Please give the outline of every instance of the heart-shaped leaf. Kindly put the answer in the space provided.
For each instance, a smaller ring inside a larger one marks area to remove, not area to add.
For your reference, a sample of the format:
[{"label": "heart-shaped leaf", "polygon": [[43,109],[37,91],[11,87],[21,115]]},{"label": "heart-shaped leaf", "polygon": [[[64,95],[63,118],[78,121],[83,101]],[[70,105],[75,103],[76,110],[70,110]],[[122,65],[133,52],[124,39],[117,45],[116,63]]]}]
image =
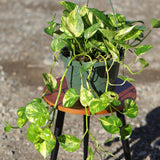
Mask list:
[{"label": "heart-shaped leaf", "polygon": [[64,47],[64,43],[63,42],[60,38],[56,38],[52,40],[50,47],[53,52],[56,52],[60,50]]},{"label": "heart-shaped leaf", "polygon": [[44,29],[45,33],[50,34],[48,35],[53,36],[53,34],[55,30],[55,29],[58,24],[54,22],[54,20],[56,15],[55,13],[52,19],[50,23],[49,21],[48,24],[51,24],[49,26]]},{"label": "heart-shaped leaf", "polygon": [[43,103],[36,102],[32,102],[28,104],[27,104],[25,112],[25,114],[27,118],[31,123],[35,123],[38,126],[43,126],[48,122],[49,118],[49,112]]},{"label": "heart-shaped leaf", "polygon": [[156,19],[152,18],[151,23],[151,27],[154,28],[160,28],[160,21]]},{"label": "heart-shaped leaf", "polygon": [[37,151],[38,150],[41,154],[45,159],[50,153],[51,153],[56,144],[56,140],[55,136],[54,136],[49,128],[45,128],[41,133],[40,136],[42,140],[34,144]]},{"label": "heart-shaped leaf", "polygon": [[25,109],[27,108],[23,107],[20,107],[17,112],[18,116],[17,124],[20,128],[24,126],[28,120],[25,114]]},{"label": "heart-shaped leaf", "polygon": [[4,128],[5,132],[10,132],[11,130],[11,125],[9,124],[5,121],[6,126]]},{"label": "heart-shaped leaf", "polygon": [[134,50],[136,55],[139,56],[147,52],[151,49],[152,49],[152,45],[141,45],[143,46],[139,46],[134,49],[136,50]]},{"label": "heart-shaped leaf", "polygon": [[129,138],[130,137],[132,133],[132,129],[130,124],[129,124],[127,125],[126,125],[122,127],[120,132],[121,138],[125,140]]},{"label": "heart-shaped leaf", "polygon": [[103,128],[108,132],[112,134],[116,134],[120,132],[119,126],[120,128],[122,126],[122,122],[121,121],[118,117],[114,116],[107,116],[109,117],[104,117],[100,118],[101,123]]},{"label": "heart-shaped leaf", "polygon": [[42,129],[38,126],[32,123],[31,123],[28,128],[27,130],[27,134],[25,135],[27,135],[27,139],[32,142],[35,143],[36,143],[41,139],[40,136],[41,132],[42,134]]},{"label": "heart-shaped leaf", "polygon": [[100,98],[104,104],[105,103],[108,104],[108,105],[115,100],[118,100],[119,97],[118,94],[112,91],[106,91],[108,92],[104,92],[100,97]]},{"label": "heart-shaped leaf", "polygon": [[54,31],[57,25],[57,23],[54,23],[44,29],[45,33],[50,34],[48,35],[53,36]]},{"label": "heart-shaped leaf", "polygon": [[88,90],[86,88],[82,87],[81,87],[80,94],[80,100],[81,104],[85,107],[89,106],[90,101],[94,98],[93,94]]},{"label": "heart-shaped leaf", "polygon": [[76,37],[77,37],[81,36],[84,31],[84,24],[82,19],[80,15],[78,6],[76,6],[74,10],[71,12],[70,13],[68,17],[67,18],[67,26],[70,32]]},{"label": "heart-shaped leaf", "polygon": [[69,25],[68,27],[67,17],[63,15],[61,17],[61,22],[60,31],[63,32],[68,36],[73,38],[73,35],[71,31],[70,30]]},{"label": "heart-shaped leaf", "polygon": [[89,108],[91,113],[94,114],[104,110],[104,108],[105,110],[107,106],[108,105],[101,100],[99,99],[93,99],[90,101]]},{"label": "heart-shaped leaf", "polygon": [[139,60],[141,64],[143,69],[147,67],[149,65],[146,61],[145,59],[141,58],[139,58]]},{"label": "heart-shaped leaf", "polygon": [[63,149],[69,152],[73,152],[77,150],[78,149],[79,149],[81,142],[77,137],[70,135],[60,135],[62,136],[58,136],[57,138],[60,144]]},{"label": "heart-shaped leaf", "polygon": [[63,99],[63,106],[67,107],[71,107],[75,104],[79,97],[79,94],[78,96],[76,89],[72,88],[71,88],[69,89],[68,89],[66,93],[65,94],[65,95]]},{"label": "heart-shaped leaf", "polygon": [[130,118],[135,118],[138,114],[138,108],[134,100],[130,99],[126,99],[124,102],[124,105],[125,109],[124,114]]},{"label": "heart-shaped leaf", "polygon": [[41,133],[40,136],[42,139],[49,142],[50,140],[54,140],[52,141],[56,142],[56,140],[55,136],[54,136],[49,128],[45,128]]}]

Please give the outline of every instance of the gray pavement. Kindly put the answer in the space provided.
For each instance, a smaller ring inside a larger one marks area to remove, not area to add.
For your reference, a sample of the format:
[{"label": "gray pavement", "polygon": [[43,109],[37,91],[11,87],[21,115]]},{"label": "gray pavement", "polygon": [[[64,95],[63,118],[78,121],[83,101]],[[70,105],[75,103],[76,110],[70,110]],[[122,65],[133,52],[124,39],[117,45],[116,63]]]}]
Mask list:
[{"label": "gray pavement", "polygon": [[[3,131],[4,124],[4,120],[16,125],[16,120],[17,116],[16,112],[19,107],[23,106],[29,101],[41,95],[42,90],[44,85],[42,79],[41,73],[48,72],[53,59],[53,54],[50,49],[51,38],[44,33],[43,29],[47,26],[47,22],[50,21],[55,12],[57,16],[57,20],[58,22],[62,8],[57,5],[56,0],[40,0],[36,1],[32,0],[0,0],[0,99],[0,160],[43,160],[42,156],[35,150],[33,146],[26,138],[26,127],[20,130],[14,130],[8,134]],[[131,139],[130,137],[131,151],[133,156],[133,160],[160,160],[160,90],[159,92],[160,84],[160,30],[156,29],[152,34],[145,42],[147,44],[153,44],[154,48],[146,55],[144,56],[150,65],[142,74],[134,76],[138,83],[134,83],[137,90],[137,99],[136,101],[139,108],[139,114],[137,118],[132,120],[126,120],[132,124],[133,132]],[[150,26],[151,17],[160,19],[160,0],[112,0],[116,12],[123,14],[131,20],[138,19],[136,20],[142,19],[146,24],[149,29]],[[70,133],[78,137],[82,137],[82,117],[80,116],[66,114],[63,133]],[[100,144],[104,145],[104,141],[111,136],[105,132],[98,121],[98,117],[91,117],[91,131],[95,137],[99,140]],[[106,150],[115,153],[116,157],[112,158],[108,156],[107,159],[124,159],[121,143],[116,140],[114,142],[104,146]],[[82,160],[83,149],[82,146],[79,150],[73,153],[68,153],[60,149],[58,157],[58,160]],[[90,6],[111,12],[111,8],[108,1],[100,0],[90,0]],[[59,59],[53,72],[53,74],[57,77],[61,76],[63,72],[63,65]],[[98,153],[95,159],[98,160],[102,159]],[[126,63],[130,63],[130,56],[126,59]],[[90,141],[90,145],[94,145],[92,141]],[[141,66],[137,65],[135,70]]]}]

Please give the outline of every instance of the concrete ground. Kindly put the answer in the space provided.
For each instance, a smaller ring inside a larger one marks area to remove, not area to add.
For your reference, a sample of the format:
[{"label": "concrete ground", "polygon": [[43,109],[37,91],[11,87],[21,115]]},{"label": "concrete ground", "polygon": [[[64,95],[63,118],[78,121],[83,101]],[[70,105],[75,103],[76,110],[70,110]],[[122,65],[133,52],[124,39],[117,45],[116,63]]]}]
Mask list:
[{"label": "concrete ground", "polygon": [[[42,156],[35,150],[33,146],[26,138],[26,127],[20,130],[14,130],[9,133],[4,132],[4,119],[16,126],[16,120],[17,116],[16,112],[19,107],[23,106],[34,98],[40,96],[44,85],[42,79],[41,73],[48,72],[53,59],[53,54],[50,49],[51,38],[44,33],[43,29],[47,26],[47,22],[50,21],[55,12],[57,16],[57,21],[59,21],[62,8],[57,4],[57,0],[40,0],[36,1],[32,0],[0,0],[0,100],[0,160],[43,160]],[[133,77],[138,81],[134,84],[137,90],[137,97],[136,102],[139,108],[139,116],[131,121],[127,119],[132,125],[133,133],[130,139],[131,149],[133,160],[160,160],[160,90],[159,92],[160,84],[160,38],[160,29],[155,29],[153,32],[145,42],[145,44],[153,44],[153,49],[144,56],[151,65],[140,74]],[[143,20],[149,29],[151,19],[154,18],[160,19],[160,0],[112,0],[116,12],[123,14],[131,20]],[[116,157],[112,158],[108,156],[105,160],[112,159],[124,159],[121,144],[122,143],[116,140],[105,147],[104,141],[111,136],[105,133],[98,121],[96,117],[91,117],[91,131],[105,149],[116,155]],[[66,114],[63,133],[69,133],[78,137],[82,137],[82,117],[80,116]],[[58,160],[82,160],[83,149],[82,146],[79,150],[73,153],[68,153],[60,149],[58,157]],[[100,0],[90,0],[90,6],[93,7],[110,12],[111,8],[108,1]],[[57,77],[61,76],[63,72],[63,65],[59,59],[53,74]],[[98,160],[102,159],[98,153],[95,159]],[[129,63],[131,57],[127,57],[126,63]],[[90,139],[90,146],[94,145]],[[135,68],[138,69],[139,65]]]}]

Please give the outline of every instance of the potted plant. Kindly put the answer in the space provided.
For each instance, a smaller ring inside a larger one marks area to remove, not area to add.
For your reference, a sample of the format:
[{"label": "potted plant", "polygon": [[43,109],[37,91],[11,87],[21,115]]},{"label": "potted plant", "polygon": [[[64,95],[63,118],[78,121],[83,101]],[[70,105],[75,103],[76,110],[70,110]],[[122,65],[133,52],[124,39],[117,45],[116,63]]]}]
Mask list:
[{"label": "potted plant", "polygon": [[[54,123],[55,113],[60,95],[64,78],[66,77],[69,89],[67,91],[63,99],[63,106],[68,107],[72,107],[78,99],[86,111],[86,116],[89,116],[86,108],[89,108],[91,116],[105,109],[110,109],[112,114],[107,117],[103,117],[99,119],[104,129],[111,134],[119,134],[120,138],[126,139],[131,135],[132,131],[130,124],[123,127],[121,133],[119,128],[122,126],[121,120],[112,113],[112,109],[115,109],[121,103],[118,99],[118,95],[114,91],[114,86],[118,75],[119,65],[124,66],[132,74],[140,73],[148,64],[141,56],[152,48],[152,44],[146,45],[140,45],[143,41],[151,32],[153,28],[160,28],[160,21],[152,18],[151,25],[151,29],[144,35],[146,27],[144,26],[143,21],[128,21],[125,16],[115,13],[107,14],[97,9],[88,7],[88,2],[82,6],[68,1],[60,1],[59,4],[64,7],[63,13],[61,17],[61,24],[54,22],[55,14],[53,17],[47,28],[45,28],[45,32],[54,38],[51,43],[51,49],[55,54],[55,58],[49,73],[43,73],[43,78],[47,88],[40,98],[37,98],[25,105],[25,107],[20,107],[17,112],[18,116],[17,123],[18,127],[13,127],[5,121],[6,124],[5,131],[9,131],[13,128],[21,128],[28,122],[30,124],[27,130],[27,139],[32,142],[37,150],[46,158],[54,148],[57,140],[51,130]],[[52,93],[58,87],[56,78],[52,76],[52,71],[59,55],[64,62],[66,68],[60,82],[58,94],[54,106],[52,108],[43,100],[48,90]],[[93,136],[87,129],[81,140],[72,135],[62,135],[57,138],[63,149],[70,152],[78,149],[83,140],[87,131],[93,140],[101,150],[105,152],[105,150],[99,145],[97,140]],[[136,103],[130,99],[126,99],[124,103],[125,108],[123,113],[119,112],[131,118],[135,118],[139,112]],[[132,65],[123,64],[126,54],[135,54],[136,57]],[[138,62],[140,62],[142,66],[141,70],[135,73],[132,72],[131,67]],[[119,76],[124,81],[134,81],[133,79],[125,76]],[[90,154],[88,159],[93,159],[96,148],[93,152],[90,147]]]}]

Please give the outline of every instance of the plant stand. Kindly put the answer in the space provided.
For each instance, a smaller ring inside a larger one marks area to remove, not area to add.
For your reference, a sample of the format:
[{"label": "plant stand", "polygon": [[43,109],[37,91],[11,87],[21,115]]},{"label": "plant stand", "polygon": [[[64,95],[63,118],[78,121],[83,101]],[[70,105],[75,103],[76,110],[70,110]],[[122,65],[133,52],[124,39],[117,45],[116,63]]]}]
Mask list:
[{"label": "plant stand", "polygon": [[[62,100],[64,95],[67,90],[68,89],[66,80],[64,78],[61,95],[58,102],[58,106],[57,108],[58,112],[57,114],[55,127],[54,134],[56,137],[60,135],[61,135],[63,127],[64,118],[65,116],[65,112],[73,114],[76,114],[83,115],[84,127],[84,134],[86,130],[86,120],[85,122],[86,116],[86,112],[84,108],[84,106],[83,108],[78,100],[74,106],[70,108],[64,107],[62,105]],[[115,92],[119,95],[119,99],[122,103],[121,105],[117,107],[118,110],[123,111],[124,106],[123,105],[123,101],[128,98],[135,100],[136,96],[136,90],[134,86],[128,82],[125,82],[125,84],[120,86],[116,86],[115,88]],[[49,90],[44,98],[45,100],[50,106],[54,106],[54,104],[58,94],[58,90],[51,94]],[[122,145],[124,153],[124,156],[126,160],[131,160],[130,149],[128,140],[122,140]],[[84,160],[86,160],[88,155],[88,144],[89,136],[87,133],[84,139]],[[56,160],[57,158],[59,146],[58,140],[56,144],[56,145],[51,154],[51,160]],[[126,124],[124,115],[123,115],[118,112],[117,111],[117,115],[121,120],[124,126]],[[103,110],[103,111],[96,113],[99,114],[108,114],[111,112],[108,110]],[[117,80],[117,84],[122,84],[123,82],[122,80],[118,78]],[[90,124],[90,116],[88,116],[88,128]],[[57,79],[59,85],[60,79],[61,78]],[[45,86],[43,93],[44,91],[45,93],[46,88]],[[88,112],[89,114],[89,110],[88,108]]]}]

